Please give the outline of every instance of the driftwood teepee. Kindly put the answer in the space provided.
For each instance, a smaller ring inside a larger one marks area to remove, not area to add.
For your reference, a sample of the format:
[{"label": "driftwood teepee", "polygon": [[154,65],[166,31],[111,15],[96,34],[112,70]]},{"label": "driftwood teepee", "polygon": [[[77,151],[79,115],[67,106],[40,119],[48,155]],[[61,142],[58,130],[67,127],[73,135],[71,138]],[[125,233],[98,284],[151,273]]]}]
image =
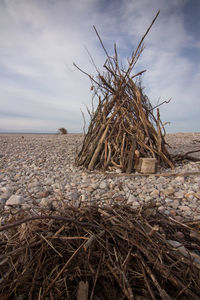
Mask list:
[{"label": "driftwood teepee", "polygon": [[158,12],[139,44],[128,63],[127,69],[119,65],[118,55],[116,45],[114,47],[114,57],[110,57],[95,27],[94,28],[107,57],[104,66],[106,72],[100,73],[96,67],[97,75],[97,79],[95,79],[75,65],[79,70],[88,75],[92,82],[92,87],[99,98],[99,103],[96,110],[92,115],[91,121],[81,149],[76,158],[76,165],[85,167],[90,170],[97,169],[105,170],[114,167],[121,169],[123,172],[130,173],[134,171],[134,165],[139,156],[156,158],[159,163],[169,166],[173,168],[172,160],[166,148],[164,139],[165,131],[161,121],[158,106],[156,107],[157,113],[155,118],[154,113],[155,107],[153,108],[148,98],[143,92],[141,81],[136,79],[145,71],[138,72],[135,76],[132,72],[144,47],[144,40],[150,29],[158,16]]}]

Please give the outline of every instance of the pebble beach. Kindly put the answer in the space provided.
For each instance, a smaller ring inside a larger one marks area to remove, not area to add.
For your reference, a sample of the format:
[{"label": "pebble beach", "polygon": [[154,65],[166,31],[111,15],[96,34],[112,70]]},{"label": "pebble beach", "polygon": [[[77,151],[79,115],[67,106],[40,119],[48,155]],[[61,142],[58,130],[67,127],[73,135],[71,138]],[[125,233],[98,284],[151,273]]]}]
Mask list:
[{"label": "pebble beach", "polygon": [[[189,220],[200,220],[200,161],[194,162],[186,160],[180,163],[177,163],[174,170],[158,167],[156,174],[146,176],[139,174],[132,174],[131,176],[120,174],[117,170],[110,173],[104,173],[95,171],[91,172],[79,167],[74,166],[77,150],[80,149],[83,138],[82,134],[53,135],[33,134],[0,134],[0,211],[14,212],[20,209],[29,210],[40,208],[51,210],[57,210],[62,209],[62,203],[68,203],[77,207],[85,203],[104,205],[109,205],[113,203],[127,203],[134,208],[138,208],[147,203],[151,202],[155,203],[159,211],[166,215],[170,216],[178,221]],[[166,135],[166,140],[169,145],[169,151],[173,154],[181,154],[200,149],[200,133],[178,133]],[[200,151],[193,154],[193,156],[200,158]],[[0,225],[2,220],[0,216]]]}]

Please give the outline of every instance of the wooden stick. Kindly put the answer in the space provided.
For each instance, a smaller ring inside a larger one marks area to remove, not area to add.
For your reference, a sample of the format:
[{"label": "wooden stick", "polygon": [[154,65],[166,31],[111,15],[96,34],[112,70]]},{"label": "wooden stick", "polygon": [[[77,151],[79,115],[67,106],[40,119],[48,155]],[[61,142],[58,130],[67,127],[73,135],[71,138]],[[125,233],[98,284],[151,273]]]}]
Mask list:
[{"label": "wooden stick", "polygon": [[88,298],[88,294],[89,286],[88,281],[84,282],[85,281],[80,281],[78,287],[76,299],[79,300],[87,300]]},{"label": "wooden stick", "polygon": [[106,137],[107,131],[108,133],[109,125],[110,124],[108,124],[101,138],[100,139],[97,147],[89,164],[88,169],[91,170],[94,168],[94,165],[101,149],[103,143]]},{"label": "wooden stick", "polygon": [[139,255],[140,259],[141,262],[143,266],[152,280],[154,284],[158,290],[161,298],[163,300],[171,300],[171,299],[167,293],[164,289],[162,289],[157,280],[155,276],[149,267],[144,261],[141,255]]},{"label": "wooden stick", "polygon": [[128,167],[127,165],[126,173],[129,173],[127,174],[131,173],[133,166],[133,161],[134,155],[136,148],[136,141],[135,137],[133,137],[131,138],[132,142],[128,157]]},{"label": "wooden stick", "polygon": [[3,231],[8,230],[17,226],[21,225],[21,224],[29,222],[35,220],[42,220],[46,219],[61,220],[59,221],[74,223],[78,225],[86,226],[90,226],[95,228],[99,228],[100,227],[96,225],[88,222],[80,222],[75,219],[63,217],[61,216],[38,216],[38,215],[36,216],[28,217],[21,220],[15,222],[11,224],[5,225],[0,227],[0,232]]},{"label": "wooden stick", "polygon": [[54,279],[48,287],[46,291],[44,293],[42,297],[43,300],[44,298],[51,289],[60,276],[62,275],[65,270],[69,265],[74,258],[80,251],[83,247],[85,243],[85,240],[72,255],[62,268],[59,273],[58,273]]}]

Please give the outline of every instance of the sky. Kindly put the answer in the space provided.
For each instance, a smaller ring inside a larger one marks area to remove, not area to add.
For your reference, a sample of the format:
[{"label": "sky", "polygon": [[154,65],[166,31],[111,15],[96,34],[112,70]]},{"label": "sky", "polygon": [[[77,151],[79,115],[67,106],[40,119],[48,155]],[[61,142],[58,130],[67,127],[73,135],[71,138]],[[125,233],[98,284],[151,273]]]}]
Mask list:
[{"label": "sky", "polygon": [[145,41],[145,48],[137,64],[136,71],[147,70],[142,76],[142,80],[145,92],[153,105],[171,99],[170,103],[160,106],[161,121],[170,123],[165,126],[166,132],[200,132],[200,7],[200,0],[53,0],[0,0],[0,132],[55,132],[61,127],[65,127],[69,132],[74,133],[82,132],[84,124],[81,111],[83,111],[86,119],[88,120],[86,107],[91,108],[92,98],[90,79],[73,66],[74,61],[82,69],[92,75],[97,74],[87,51],[91,54],[99,70],[103,70],[103,65],[106,58],[92,25],[95,25],[110,55],[113,56],[113,46],[116,41],[120,59],[124,64],[136,48],[140,40],[159,9],[160,13]]}]

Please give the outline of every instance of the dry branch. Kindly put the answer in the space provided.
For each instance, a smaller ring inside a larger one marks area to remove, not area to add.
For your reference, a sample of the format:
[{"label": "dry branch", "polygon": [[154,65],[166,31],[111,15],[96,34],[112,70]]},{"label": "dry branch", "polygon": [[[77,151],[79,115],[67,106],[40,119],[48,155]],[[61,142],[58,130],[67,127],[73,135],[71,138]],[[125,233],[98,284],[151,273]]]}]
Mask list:
[{"label": "dry branch", "polygon": [[[48,219],[42,211],[37,213],[42,213],[41,218],[36,218],[23,211],[10,218],[6,213],[4,217],[5,226],[0,228],[0,298],[11,299],[85,299],[92,299],[97,298],[101,300],[136,299],[140,297],[144,299],[199,299],[200,295],[199,263],[200,259],[200,225],[199,221],[184,223],[178,222],[159,213],[152,204],[136,209],[126,205],[114,205],[110,207],[88,206],[77,208],[65,206],[59,215],[50,215]],[[185,253],[172,246],[171,241],[180,242],[185,248]],[[181,231],[185,237],[180,239],[176,233]],[[77,222],[67,222],[63,220],[77,220]],[[25,224],[20,221],[29,220]],[[92,226],[86,226],[87,222]],[[11,222],[8,227],[7,222]]]},{"label": "dry branch", "polygon": [[190,154],[200,152],[200,149],[196,150],[189,151],[183,154],[179,154],[175,156],[174,155],[174,160],[177,161],[181,161],[186,159],[189,160],[196,162],[194,161],[200,161],[200,158],[188,155]]}]

